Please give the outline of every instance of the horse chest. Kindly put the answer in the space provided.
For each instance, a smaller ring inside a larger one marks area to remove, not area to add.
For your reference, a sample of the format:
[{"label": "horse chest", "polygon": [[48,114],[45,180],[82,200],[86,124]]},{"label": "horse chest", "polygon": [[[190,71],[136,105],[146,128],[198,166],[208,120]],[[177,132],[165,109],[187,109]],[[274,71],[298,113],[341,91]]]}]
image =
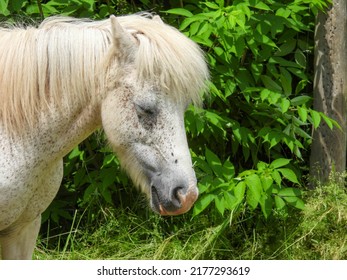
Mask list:
[{"label": "horse chest", "polygon": [[23,147],[16,145],[4,145],[6,141],[0,141],[0,149],[1,153],[0,162],[0,232],[15,224],[19,224],[28,220],[31,220],[40,214],[50,203],[53,199],[59,187],[62,177],[62,160],[49,161],[39,156],[40,153],[30,152],[24,151]]}]

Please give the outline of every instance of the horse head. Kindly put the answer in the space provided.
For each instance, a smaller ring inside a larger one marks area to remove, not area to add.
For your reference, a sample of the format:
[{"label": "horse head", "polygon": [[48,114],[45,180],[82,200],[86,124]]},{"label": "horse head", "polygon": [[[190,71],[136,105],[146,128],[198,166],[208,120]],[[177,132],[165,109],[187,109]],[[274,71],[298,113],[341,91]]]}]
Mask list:
[{"label": "horse head", "polygon": [[176,30],[166,25],[156,17],[152,20],[148,19],[141,19],[138,27],[133,23],[128,25],[112,16],[111,21],[113,41],[113,50],[111,50],[109,72],[107,76],[106,96],[103,101],[101,111],[103,128],[108,138],[110,145],[118,156],[122,165],[137,186],[149,197],[151,208],[156,212],[162,215],[178,215],[186,212],[192,207],[198,196],[197,180],[193,168],[184,127],[184,113],[187,107],[199,94],[204,87],[207,76],[207,67],[200,49],[191,41]]}]

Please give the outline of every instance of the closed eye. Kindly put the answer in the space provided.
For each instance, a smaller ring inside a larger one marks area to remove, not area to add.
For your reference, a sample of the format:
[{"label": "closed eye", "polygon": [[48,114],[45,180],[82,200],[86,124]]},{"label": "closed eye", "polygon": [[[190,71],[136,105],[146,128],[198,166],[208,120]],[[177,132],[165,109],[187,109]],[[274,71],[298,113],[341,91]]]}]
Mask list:
[{"label": "closed eye", "polygon": [[156,116],[157,112],[156,108],[151,106],[145,105],[146,104],[142,105],[142,104],[140,105],[136,103],[135,104],[135,108],[138,116],[141,117],[151,117]]},{"label": "closed eye", "polygon": [[147,130],[152,130],[155,126],[157,122],[158,110],[157,108],[151,105],[147,104],[139,104],[135,103],[135,108],[138,119],[143,128]]},{"label": "closed eye", "polygon": [[143,114],[150,115],[154,115],[154,113],[155,113],[153,109],[149,108],[146,108],[140,105],[136,104],[135,103],[136,110],[138,113]]}]

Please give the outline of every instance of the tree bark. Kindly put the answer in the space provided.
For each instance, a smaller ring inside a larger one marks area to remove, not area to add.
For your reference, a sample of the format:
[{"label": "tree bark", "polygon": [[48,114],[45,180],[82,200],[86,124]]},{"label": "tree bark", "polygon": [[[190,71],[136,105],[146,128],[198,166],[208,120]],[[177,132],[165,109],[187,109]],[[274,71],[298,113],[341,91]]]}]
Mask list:
[{"label": "tree bark", "polygon": [[346,99],[347,59],[346,40],[347,22],[346,20],[347,0],[333,0],[332,4],[326,13],[319,12],[316,19],[315,40],[315,63],[314,90],[314,102],[313,106],[316,111],[322,112],[339,123],[342,129],[335,128],[332,130],[322,121],[318,129],[314,130],[311,150],[310,163],[310,176],[313,180],[311,186],[314,187],[317,182],[323,183],[327,182],[332,171],[338,173],[346,171]]}]

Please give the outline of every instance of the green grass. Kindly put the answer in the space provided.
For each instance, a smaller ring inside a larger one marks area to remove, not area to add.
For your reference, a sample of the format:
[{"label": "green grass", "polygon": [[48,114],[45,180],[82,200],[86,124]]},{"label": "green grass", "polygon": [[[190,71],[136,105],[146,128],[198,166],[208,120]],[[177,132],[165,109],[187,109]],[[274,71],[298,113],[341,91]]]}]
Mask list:
[{"label": "green grass", "polygon": [[[209,254],[207,248],[217,234],[215,228],[203,228],[196,222],[188,222],[181,228],[177,228],[170,225],[174,223],[175,218],[162,218],[155,215],[150,215],[146,220],[126,210],[123,210],[115,215],[109,212],[105,220],[95,228],[91,227],[84,229],[73,228],[67,233],[52,237],[40,238],[34,258],[39,259],[200,259],[202,253]],[[178,218],[181,223],[183,218]],[[53,247],[50,243],[54,243]]]},{"label": "green grass", "polygon": [[347,259],[347,189],[339,187],[335,179],[329,185],[319,187],[313,191],[306,191],[306,209],[302,212],[294,210],[288,218],[282,218],[275,215],[266,222],[260,213],[243,211],[222,218],[215,216],[213,212],[202,214],[192,220],[189,214],[178,217],[160,217],[147,210],[140,214],[129,209],[102,209],[102,218],[99,222],[92,224],[83,224],[83,214],[76,213],[70,230],[65,233],[54,236],[41,236],[33,259],[125,259],[129,260],[138,259],[290,259]]}]

